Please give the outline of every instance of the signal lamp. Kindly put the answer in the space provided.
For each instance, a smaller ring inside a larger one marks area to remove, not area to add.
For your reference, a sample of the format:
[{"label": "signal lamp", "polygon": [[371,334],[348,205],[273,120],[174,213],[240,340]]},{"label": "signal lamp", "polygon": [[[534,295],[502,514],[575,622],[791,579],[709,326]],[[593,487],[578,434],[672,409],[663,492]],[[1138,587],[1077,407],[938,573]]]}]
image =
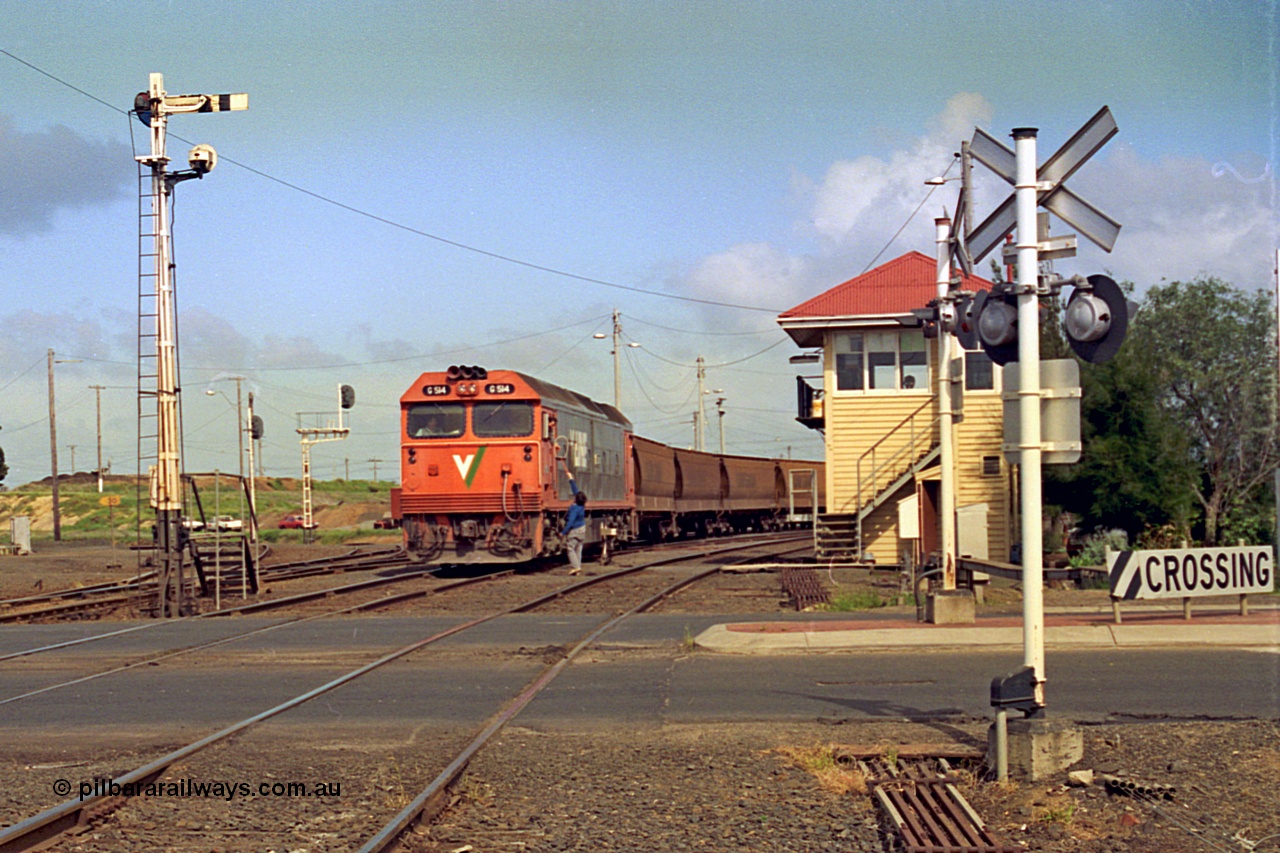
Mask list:
[{"label": "signal lamp", "polygon": [[975,296],[967,313],[972,330],[971,335],[994,362],[1002,366],[1018,359],[1016,298],[1003,286],[998,286],[989,292],[980,292]]},{"label": "signal lamp", "polygon": [[1129,318],[1137,306],[1126,299],[1118,284],[1108,276],[1095,274],[1087,277],[1088,286],[1076,286],[1065,310],[1065,328],[1069,345],[1080,358],[1091,363],[1104,363],[1116,355],[1127,333]]}]

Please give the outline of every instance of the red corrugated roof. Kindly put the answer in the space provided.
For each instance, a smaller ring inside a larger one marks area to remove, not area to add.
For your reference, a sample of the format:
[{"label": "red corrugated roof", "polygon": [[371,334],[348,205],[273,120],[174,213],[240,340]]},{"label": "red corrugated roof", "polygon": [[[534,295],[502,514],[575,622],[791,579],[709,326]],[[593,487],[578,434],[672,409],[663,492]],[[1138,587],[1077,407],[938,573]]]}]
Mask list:
[{"label": "red corrugated roof", "polygon": [[[779,315],[779,320],[808,318],[904,315],[917,308],[922,308],[937,295],[937,277],[936,260],[916,251],[912,251],[845,282]],[[977,276],[965,277],[961,287],[968,291],[989,290],[993,283]]]}]

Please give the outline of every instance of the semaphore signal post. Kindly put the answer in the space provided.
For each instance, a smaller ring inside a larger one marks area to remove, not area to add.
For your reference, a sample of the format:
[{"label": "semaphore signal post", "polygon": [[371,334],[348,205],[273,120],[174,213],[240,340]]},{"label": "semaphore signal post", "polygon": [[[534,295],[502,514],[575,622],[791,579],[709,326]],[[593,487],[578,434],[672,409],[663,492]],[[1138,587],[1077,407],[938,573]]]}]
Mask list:
[{"label": "semaphore signal post", "polygon": [[[137,94],[132,112],[149,129],[150,151],[136,157],[140,169],[149,172],[150,189],[140,201],[138,416],[139,468],[147,461],[150,505],[155,509],[154,560],[159,582],[156,615],[167,617],[184,615],[184,596],[181,516],[183,504],[176,312],[171,225],[171,193],[178,182],[201,178],[216,166],[217,154],[210,145],[197,145],[189,151],[189,170],[168,172],[167,123],[171,115],[248,109],[248,94],[183,95],[171,96],[164,91],[162,74],[151,73],[148,90]],[[154,348],[145,345],[148,340],[154,340]]]}]

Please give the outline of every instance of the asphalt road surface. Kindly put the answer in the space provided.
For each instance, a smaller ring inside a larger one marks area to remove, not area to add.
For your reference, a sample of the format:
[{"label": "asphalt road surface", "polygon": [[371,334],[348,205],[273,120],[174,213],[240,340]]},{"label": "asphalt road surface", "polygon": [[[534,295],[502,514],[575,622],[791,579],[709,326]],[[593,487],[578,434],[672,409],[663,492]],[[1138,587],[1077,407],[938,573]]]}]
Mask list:
[{"label": "asphalt road surface", "polygon": [[[638,617],[606,636],[520,716],[525,725],[549,727],[634,726],[725,721],[919,719],[991,716],[988,694],[991,679],[1021,666],[1021,651],[953,650],[735,656],[688,650],[686,639],[724,618],[658,615]],[[91,733],[94,729],[210,727],[231,723],[319,685],[382,654],[461,621],[453,617],[324,620],[286,628],[0,706],[0,731]],[[447,725],[477,723],[598,623],[594,616],[510,616],[421,651],[287,714],[288,721],[357,723],[415,719]],[[1274,717],[1280,705],[1280,655],[1257,650],[1207,649],[1048,651],[1046,665],[1049,714],[1075,720]],[[236,619],[167,625],[69,649],[0,662],[0,700],[178,646],[192,645],[279,619]],[[6,627],[0,634],[0,654],[124,626],[99,624]]]}]

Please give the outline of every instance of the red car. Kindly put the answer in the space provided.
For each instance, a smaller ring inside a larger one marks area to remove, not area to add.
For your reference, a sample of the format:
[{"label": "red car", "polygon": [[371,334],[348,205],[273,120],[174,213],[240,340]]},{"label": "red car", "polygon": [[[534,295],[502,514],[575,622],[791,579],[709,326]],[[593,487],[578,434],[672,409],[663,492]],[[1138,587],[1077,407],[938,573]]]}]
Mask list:
[{"label": "red car", "polygon": [[278,525],[278,529],[303,529],[306,527],[303,516],[299,514],[291,514],[285,516]]}]

